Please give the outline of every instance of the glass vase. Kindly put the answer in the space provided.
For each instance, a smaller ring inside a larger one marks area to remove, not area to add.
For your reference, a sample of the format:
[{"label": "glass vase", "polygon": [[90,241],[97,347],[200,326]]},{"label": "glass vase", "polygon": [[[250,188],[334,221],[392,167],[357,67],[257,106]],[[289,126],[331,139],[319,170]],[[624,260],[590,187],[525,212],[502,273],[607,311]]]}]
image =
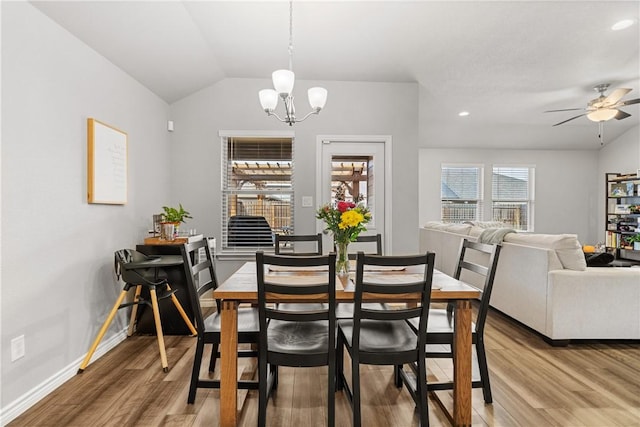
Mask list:
[{"label": "glass vase", "polygon": [[348,248],[349,242],[335,242],[336,250],[336,274],[339,276],[348,276],[349,272],[349,265]]}]

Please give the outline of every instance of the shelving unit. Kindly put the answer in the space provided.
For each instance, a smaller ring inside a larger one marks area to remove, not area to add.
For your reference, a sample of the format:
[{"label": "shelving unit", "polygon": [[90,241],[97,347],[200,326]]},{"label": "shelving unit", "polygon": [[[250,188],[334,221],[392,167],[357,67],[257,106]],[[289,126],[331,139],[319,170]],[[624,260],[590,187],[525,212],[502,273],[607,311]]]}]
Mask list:
[{"label": "shelving unit", "polygon": [[633,251],[633,244],[629,244],[626,240],[627,237],[640,233],[640,177],[636,174],[606,173],[606,205],[605,209],[606,215],[606,240],[605,245],[608,251],[612,251],[617,259],[636,258],[640,251]]}]

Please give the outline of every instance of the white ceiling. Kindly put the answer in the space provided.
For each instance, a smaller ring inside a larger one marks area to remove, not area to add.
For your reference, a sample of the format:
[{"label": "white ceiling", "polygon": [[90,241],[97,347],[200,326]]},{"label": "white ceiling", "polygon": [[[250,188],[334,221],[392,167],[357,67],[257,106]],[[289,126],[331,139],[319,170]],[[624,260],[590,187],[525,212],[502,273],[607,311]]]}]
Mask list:
[{"label": "white ceiling", "polygon": [[[622,18],[640,19],[640,1],[310,1],[296,0],[293,7],[294,70],[298,79],[387,82],[418,82],[424,100],[421,104],[422,136],[430,142],[425,145],[455,147],[505,147],[559,149],[599,149],[598,125],[583,117],[557,127],[550,126],[581,112],[543,113],[547,109],[580,108],[598,94],[591,88],[600,82],[633,89],[624,99],[640,97],[640,24],[618,32],[609,27]],[[173,1],[50,1],[32,2],[37,8],[169,103],[173,102],[225,78],[268,78],[273,70],[287,67],[289,2],[283,1]],[[633,116],[623,120],[605,123],[605,142],[613,139],[640,122],[640,103],[623,108]],[[462,119],[456,114],[467,109],[472,115]]]}]

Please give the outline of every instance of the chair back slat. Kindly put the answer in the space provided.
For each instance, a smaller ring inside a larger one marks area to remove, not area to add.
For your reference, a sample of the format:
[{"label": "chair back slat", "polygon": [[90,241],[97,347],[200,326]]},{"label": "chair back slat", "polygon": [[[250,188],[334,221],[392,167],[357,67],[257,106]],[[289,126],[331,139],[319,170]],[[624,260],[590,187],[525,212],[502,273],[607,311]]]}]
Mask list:
[{"label": "chair back slat", "polygon": [[[380,233],[373,235],[361,235],[357,236],[355,241],[351,243],[351,247],[356,249],[349,252],[348,256],[350,260],[355,260],[357,256],[357,252],[361,250],[367,254],[378,255],[383,255],[382,244],[382,237]],[[365,247],[369,248],[371,243],[375,243],[375,251],[367,250],[362,250],[361,248]],[[335,244],[334,246],[334,251],[336,251]]]},{"label": "chair back slat", "polygon": [[[213,263],[213,258],[207,240],[203,239],[192,243],[186,243],[181,246],[181,251],[187,283],[187,290],[194,313],[197,331],[205,331],[203,311],[200,299],[205,293],[215,290],[218,286],[217,278]],[[219,300],[215,300],[218,312],[221,310],[221,304]],[[201,250],[205,250],[205,257],[201,259],[200,254]],[[200,274],[205,271],[209,274]]]},{"label": "chair back slat", "polygon": [[[322,244],[322,233],[318,233],[313,235],[285,235],[275,234],[275,254],[278,255],[303,256],[322,255],[323,251]],[[315,244],[315,251],[297,252],[295,250],[295,245],[296,241],[301,243],[306,242]],[[291,250],[283,250],[282,244],[292,244]]]},{"label": "chair back slat", "polygon": [[[473,242],[464,238],[461,244],[459,258],[454,277],[460,279],[463,270],[471,271],[484,277],[484,280],[480,304],[476,318],[476,333],[482,334],[486,320],[495,276],[501,247],[499,244],[495,245]],[[488,257],[487,266],[470,261],[467,257],[471,251],[475,251],[479,253],[486,254]]]}]

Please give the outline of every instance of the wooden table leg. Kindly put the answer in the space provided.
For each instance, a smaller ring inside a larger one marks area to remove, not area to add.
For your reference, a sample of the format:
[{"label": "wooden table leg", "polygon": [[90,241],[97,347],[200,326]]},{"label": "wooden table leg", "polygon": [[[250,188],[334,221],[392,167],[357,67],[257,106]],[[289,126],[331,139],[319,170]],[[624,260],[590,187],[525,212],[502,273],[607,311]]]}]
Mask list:
[{"label": "wooden table leg", "polygon": [[471,302],[468,300],[457,300],[456,305],[454,333],[455,346],[454,369],[453,414],[454,426],[471,426],[471,397],[472,386],[471,369],[472,345],[471,322]]},{"label": "wooden table leg", "polygon": [[238,301],[222,301],[221,324],[221,340],[220,357],[221,365],[220,388],[220,427],[235,427],[237,424],[237,323],[237,315]]}]

